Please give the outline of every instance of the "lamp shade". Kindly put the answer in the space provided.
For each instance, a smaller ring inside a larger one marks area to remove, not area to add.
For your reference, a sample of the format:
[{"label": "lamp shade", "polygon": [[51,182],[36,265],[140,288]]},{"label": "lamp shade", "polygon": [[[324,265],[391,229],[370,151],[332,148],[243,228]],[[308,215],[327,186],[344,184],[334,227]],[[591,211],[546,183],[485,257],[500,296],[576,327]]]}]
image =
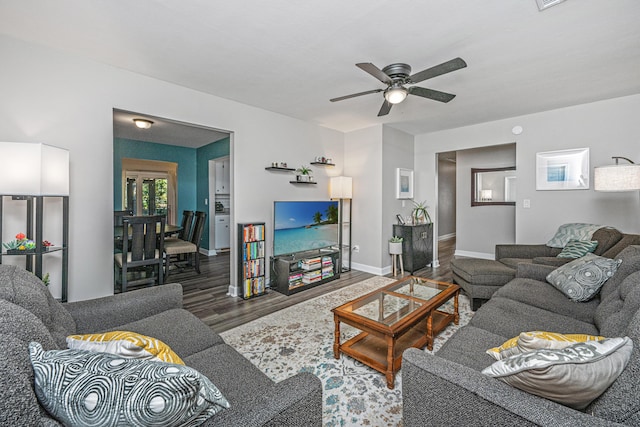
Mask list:
[{"label": "lamp shade", "polygon": [[0,142],[0,194],[7,195],[56,196],[65,196],[69,194],[69,154],[68,150],[39,143]]},{"label": "lamp shade", "polygon": [[615,165],[599,167],[594,168],[594,188],[596,191],[619,192],[640,190],[640,165],[633,164],[627,165]]},{"label": "lamp shade", "polygon": [[330,198],[335,199],[352,199],[352,177],[338,176],[330,178]]}]

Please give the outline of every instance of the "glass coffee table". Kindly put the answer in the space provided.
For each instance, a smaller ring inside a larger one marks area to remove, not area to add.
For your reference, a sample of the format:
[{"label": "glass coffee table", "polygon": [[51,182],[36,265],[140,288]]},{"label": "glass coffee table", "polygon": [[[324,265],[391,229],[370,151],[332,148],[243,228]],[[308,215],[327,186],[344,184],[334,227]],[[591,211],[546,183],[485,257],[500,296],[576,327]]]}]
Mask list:
[{"label": "glass coffee table", "polygon": [[[395,373],[400,369],[403,351],[410,347],[422,348],[426,345],[430,351],[433,347],[434,336],[442,330],[451,322],[458,324],[459,320],[458,305],[459,285],[409,276],[333,309],[335,326],[334,357],[338,360],[341,352],[386,375],[387,385],[390,390],[394,388]],[[363,331],[356,336],[341,344],[340,339],[340,326],[341,322]],[[453,312],[449,313],[439,310],[441,306],[453,298]]]}]

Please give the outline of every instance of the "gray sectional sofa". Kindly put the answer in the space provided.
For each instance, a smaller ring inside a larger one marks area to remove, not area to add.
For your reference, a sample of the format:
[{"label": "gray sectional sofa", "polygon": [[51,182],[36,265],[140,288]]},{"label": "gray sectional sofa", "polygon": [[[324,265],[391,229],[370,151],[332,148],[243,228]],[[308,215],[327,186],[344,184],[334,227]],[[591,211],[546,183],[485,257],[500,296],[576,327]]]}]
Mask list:
[{"label": "gray sectional sofa", "polygon": [[[575,303],[544,280],[555,267],[524,262],[517,265],[516,278],[498,289],[477,311],[468,325],[461,328],[433,355],[417,349],[408,349],[403,355],[402,378],[404,427],[435,425],[525,426],[532,425],[557,426],[640,425],[640,280],[640,246],[628,246],[615,257],[622,261],[616,273],[607,280],[596,297],[588,302]],[[631,337],[634,346],[630,361],[622,373],[608,389],[581,411],[520,390],[480,372],[495,361],[486,351],[523,332],[536,330],[564,333],[599,335],[607,337]]]},{"label": "gray sectional sofa", "polygon": [[[453,281],[461,287],[469,297],[474,311],[478,308],[487,300],[502,286],[514,278],[518,264],[525,263],[541,264],[559,267],[572,259],[556,257],[563,249],[540,244],[498,244],[495,248],[495,260],[467,258],[452,259],[451,266]],[[610,258],[614,258],[625,248],[630,245],[640,245],[640,234],[625,234],[614,228],[604,226],[593,233],[592,239],[599,242],[593,254]]]},{"label": "gray sectional sofa", "polygon": [[30,363],[28,347],[31,340],[41,343],[45,350],[66,348],[65,338],[69,335],[118,330],[135,332],[160,339],[167,344],[191,367],[208,377],[220,390],[232,406],[209,418],[202,426],[319,426],[322,422],[322,386],[320,380],[312,374],[302,373],[276,384],[225,342],[205,324],[182,308],[182,287],[178,284],[170,284],[92,300],[62,304],[53,298],[39,279],[22,269],[0,264],[0,426],[55,426],[60,424],[47,413],[39,403],[34,392],[34,373]]}]

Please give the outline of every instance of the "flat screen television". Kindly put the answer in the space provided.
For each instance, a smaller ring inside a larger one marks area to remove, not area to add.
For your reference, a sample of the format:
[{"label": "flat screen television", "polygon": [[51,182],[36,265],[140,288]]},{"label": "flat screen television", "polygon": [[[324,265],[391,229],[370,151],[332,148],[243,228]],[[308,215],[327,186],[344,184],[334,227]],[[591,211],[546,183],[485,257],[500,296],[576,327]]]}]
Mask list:
[{"label": "flat screen television", "polygon": [[273,255],[278,256],[294,254],[294,253],[326,248],[338,245],[338,201],[274,201],[274,244]]}]

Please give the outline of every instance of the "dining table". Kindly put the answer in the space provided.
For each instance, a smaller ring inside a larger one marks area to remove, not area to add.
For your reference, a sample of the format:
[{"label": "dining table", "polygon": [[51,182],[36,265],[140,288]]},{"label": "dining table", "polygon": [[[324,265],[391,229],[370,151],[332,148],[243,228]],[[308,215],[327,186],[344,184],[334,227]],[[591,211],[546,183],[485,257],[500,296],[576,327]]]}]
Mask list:
[{"label": "dining table", "polygon": [[[179,233],[183,228],[181,225],[165,224],[164,236],[168,236]],[[122,238],[123,234],[123,226],[114,226],[114,238]],[[160,232],[160,224],[158,224],[156,228],[156,233],[159,234]],[[129,227],[128,234],[130,238],[131,236],[132,230]]]}]

